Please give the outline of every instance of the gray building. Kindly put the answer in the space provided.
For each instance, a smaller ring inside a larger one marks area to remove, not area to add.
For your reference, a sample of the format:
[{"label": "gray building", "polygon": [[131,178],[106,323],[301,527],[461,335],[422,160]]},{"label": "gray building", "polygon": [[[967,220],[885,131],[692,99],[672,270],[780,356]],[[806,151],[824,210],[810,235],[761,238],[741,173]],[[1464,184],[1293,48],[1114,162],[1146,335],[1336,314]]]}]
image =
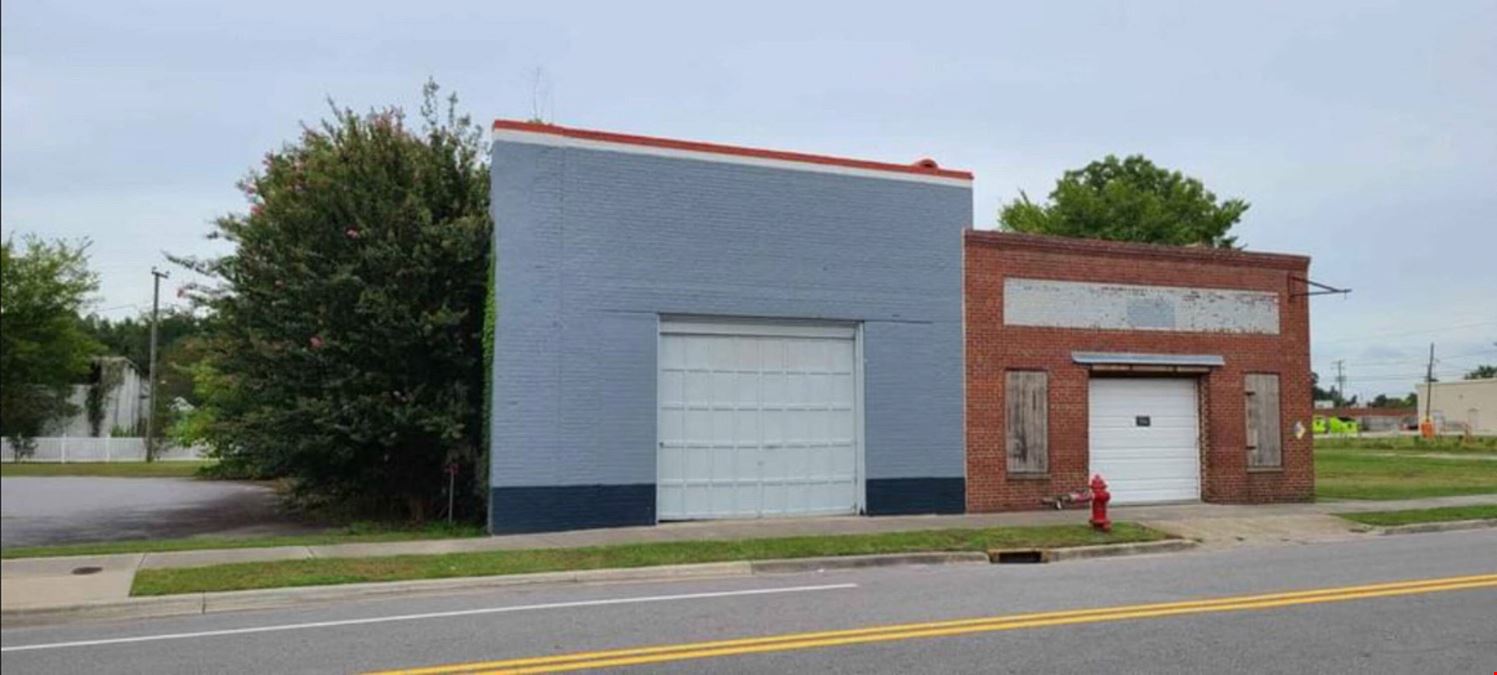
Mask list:
[{"label": "gray building", "polygon": [[961,512],[964,506],[962,231],[972,223],[971,176],[924,161],[908,166],[585,131],[540,124],[501,121],[494,124],[492,186],[498,307],[493,382],[490,530],[499,533],[650,524],[666,520],[814,515]]},{"label": "gray building", "polygon": [[1497,434],[1497,379],[1462,380],[1434,383],[1432,395],[1430,389],[1431,385],[1422,383],[1416,385],[1417,409],[1419,415],[1429,414],[1440,433],[1462,433],[1488,436]]},{"label": "gray building", "polygon": [[[90,368],[89,383],[74,385],[68,402],[76,409],[70,416],[53,420],[43,432],[43,436],[60,437],[107,437],[115,435],[132,436],[140,433],[144,421],[149,384],[128,358],[117,356],[95,358]],[[90,390],[100,386],[98,425],[90,418],[88,400]]]}]

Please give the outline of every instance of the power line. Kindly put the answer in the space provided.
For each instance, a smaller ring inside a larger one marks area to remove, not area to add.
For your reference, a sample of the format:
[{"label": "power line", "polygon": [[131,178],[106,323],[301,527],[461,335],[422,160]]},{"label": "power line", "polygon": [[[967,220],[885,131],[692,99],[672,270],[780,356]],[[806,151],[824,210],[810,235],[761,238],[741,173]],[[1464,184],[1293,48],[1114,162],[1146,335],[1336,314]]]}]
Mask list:
[{"label": "power line", "polygon": [[[1347,378],[1349,382],[1354,384],[1370,382],[1417,381],[1423,380],[1427,373],[1419,373],[1411,370],[1409,374],[1403,375],[1352,376]],[[1461,378],[1464,374],[1464,369],[1452,370],[1442,370],[1437,367],[1433,373],[1440,378]]]},{"label": "power line", "polygon": [[[1426,360],[1422,357],[1390,357],[1385,359],[1355,360],[1346,361],[1349,365],[1366,366],[1373,366],[1381,364],[1406,364],[1411,363],[1424,364]],[[1476,351],[1450,355],[1439,360],[1445,360],[1492,354],[1497,354],[1497,349],[1488,348]]]},{"label": "power line", "polygon": [[1328,340],[1315,341],[1320,344],[1324,344],[1348,342],[1388,337],[1394,337],[1433,334],[1484,326],[1491,325],[1497,325],[1497,321],[1486,321],[1431,329],[1404,332],[1382,333],[1374,333],[1364,334],[1352,337]]},{"label": "power line", "polygon": [[138,309],[139,305],[135,303],[131,303],[129,304],[121,305],[99,309],[90,311],[92,313],[101,313],[125,309]]},{"label": "power line", "polygon": [[[1401,357],[1397,359],[1385,359],[1362,361],[1347,361],[1343,359],[1330,361],[1326,365],[1333,367],[1338,363],[1343,362],[1348,365],[1368,369],[1411,367],[1425,364],[1424,358],[1412,359]],[[1468,352],[1445,357],[1437,358],[1437,363],[1466,363],[1470,365],[1479,365],[1467,360],[1474,357],[1483,360],[1497,356],[1497,349],[1487,349],[1473,352]]]}]

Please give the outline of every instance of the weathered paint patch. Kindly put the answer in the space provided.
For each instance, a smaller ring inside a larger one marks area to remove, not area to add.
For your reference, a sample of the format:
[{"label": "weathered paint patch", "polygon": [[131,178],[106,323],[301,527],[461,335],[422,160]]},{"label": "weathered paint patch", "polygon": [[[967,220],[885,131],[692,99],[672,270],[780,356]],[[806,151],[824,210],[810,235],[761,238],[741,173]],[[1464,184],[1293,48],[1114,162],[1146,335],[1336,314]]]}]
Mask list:
[{"label": "weathered paint patch", "polygon": [[1279,334],[1279,295],[1273,292],[1061,281],[1009,277],[1004,280],[1003,310],[1005,325],[1094,329]]}]

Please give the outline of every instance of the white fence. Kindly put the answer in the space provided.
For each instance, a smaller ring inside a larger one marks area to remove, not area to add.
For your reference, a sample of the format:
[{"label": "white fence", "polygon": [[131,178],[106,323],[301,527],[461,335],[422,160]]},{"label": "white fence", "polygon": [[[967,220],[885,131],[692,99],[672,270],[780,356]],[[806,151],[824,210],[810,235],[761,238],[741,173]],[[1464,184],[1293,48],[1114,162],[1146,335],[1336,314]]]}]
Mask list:
[{"label": "white fence", "polygon": [[[38,437],[33,439],[35,443],[35,450],[32,456],[22,461],[59,463],[76,462],[140,462],[145,460],[146,452],[145,437]],[[158,451],[157,461],[182,461],[203,459],[203,449],[199,447],[180,448],[164,444]],[[3,451],[0,455],[0,461],[13,462],[15,457],[11,443],[6,439],[0,441]]]}]

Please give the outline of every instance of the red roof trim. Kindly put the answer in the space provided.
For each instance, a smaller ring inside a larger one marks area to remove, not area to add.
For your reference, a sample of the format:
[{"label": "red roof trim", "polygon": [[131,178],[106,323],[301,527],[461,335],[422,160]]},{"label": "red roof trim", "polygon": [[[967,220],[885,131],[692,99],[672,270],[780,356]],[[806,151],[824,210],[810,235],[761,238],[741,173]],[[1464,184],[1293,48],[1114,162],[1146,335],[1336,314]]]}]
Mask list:
[{"label": "red roof trim", "polygon": [[540,123],[497,119],[493,124],[493,129],[545,134],[586,140],[735,156],[796,162],[925,176],[934,176],[972,181],[972,172],[922,166],[915,164],[906,165],[846,158],[690,141],[570,128]]}]

